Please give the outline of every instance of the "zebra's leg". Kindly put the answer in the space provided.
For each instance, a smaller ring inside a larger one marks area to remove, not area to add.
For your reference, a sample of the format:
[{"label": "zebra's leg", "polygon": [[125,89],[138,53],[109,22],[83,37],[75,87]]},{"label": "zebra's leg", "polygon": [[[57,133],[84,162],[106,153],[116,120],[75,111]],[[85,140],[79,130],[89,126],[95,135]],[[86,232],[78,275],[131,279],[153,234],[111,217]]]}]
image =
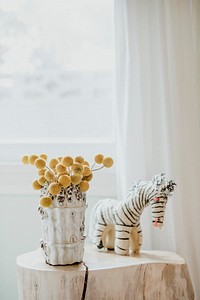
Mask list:
[{"label": "zebra's leg", "polygon": [[116,253],[121,255],[125,255],[129,254],[130,236],[131,230],[132,232],[132,227],[128,227],[120,225],[115,225],[115,251]]},{"label": "zebra's leg", "polygon": [[95,228],[94,237],[94,243],[98,246],[96,247],[100,249],[104,247],[103,242],[103,234],[105,230],[106,226],[105,224],[101,223],[97,223]]},{"label": "zebra's leg", "polygon": [[141,247],[142,243],[142,232],[140,224],[138,224],[137,227],[134,227],[131,233],[131,239],[130,244],[131,252],[133,252],[135,254],[139,254],[140,252]]},{"label": "zebra's leg", "polygon": [[108,249],[109,250],[114,250],[115,236],[115,230],[114,225],[108,224],[110,225],[107,225],[102,236],[103,243],[104,247]]}]

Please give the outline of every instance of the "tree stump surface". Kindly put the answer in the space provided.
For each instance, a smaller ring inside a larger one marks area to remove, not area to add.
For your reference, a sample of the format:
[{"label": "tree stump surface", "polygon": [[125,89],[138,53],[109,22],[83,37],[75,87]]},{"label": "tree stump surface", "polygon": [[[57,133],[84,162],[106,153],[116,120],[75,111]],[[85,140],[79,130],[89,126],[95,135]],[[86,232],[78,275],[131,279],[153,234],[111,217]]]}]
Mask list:
[{"label": "tree stump surface", "polygon": [[120,256],[111,251],[99,251],[93,246],[89,245],[85,247],[84,262],[79,264],[64,266],[52,266],[47,264],[40,249],[17,257],[17,272],[18,280],[19,300],[81,300],[85,299],[90,300],[112,300],[141,300],[139,299],[156,300],[183,299],[187,300],[194,299],[194,293],[187,266],[183,258],[175,253],[163,251],[142,251],[140,255],[134,256]]}]

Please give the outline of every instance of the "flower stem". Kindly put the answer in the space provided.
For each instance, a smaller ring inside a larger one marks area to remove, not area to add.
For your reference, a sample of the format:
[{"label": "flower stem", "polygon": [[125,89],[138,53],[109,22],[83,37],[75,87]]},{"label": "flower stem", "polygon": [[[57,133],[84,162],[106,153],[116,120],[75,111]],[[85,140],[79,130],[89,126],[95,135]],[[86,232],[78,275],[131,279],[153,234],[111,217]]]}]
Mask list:
[{"label": "flower stem", "polygon": [[96,164],[95,161],[91,167],[91,170],[93,170],[93,169]]},{"label": "flower stem", "polygon": [[95,169],[91,169],[92,172],[95,171],[99,170],[105,167],[103,166],[100,167]]},{"label": "flower stem", "polygon": [[55,175],[51,169],[49,167],[45,166],[46,169],[48,169],[55,179],[57,182],[57,179]]}]

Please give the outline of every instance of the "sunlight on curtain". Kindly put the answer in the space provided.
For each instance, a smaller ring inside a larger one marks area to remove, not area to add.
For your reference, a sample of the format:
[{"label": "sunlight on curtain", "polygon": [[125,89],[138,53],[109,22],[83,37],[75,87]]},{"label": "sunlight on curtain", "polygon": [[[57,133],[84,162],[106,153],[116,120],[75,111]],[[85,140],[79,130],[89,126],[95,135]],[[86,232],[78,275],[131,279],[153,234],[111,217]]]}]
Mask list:
[{"label": "sunlight on curtain", "polygon": [[200,259],[198,253],[200,246],[197,229],[200,212],[200,203],[198,198],[200,177],[200,101],[198,91],[200,85],[199,68],[199,45],[200,29],[199,25],[200,11],[198,1],[150,0],[132,0],[116,1],[116,34],[117,70],[118,144],[118,158],[119,168],[118,177],[119,194],[124,198],[134,180],[143,179],[151,179],[154,174],[165,172],[167,177],[177,182],[177,189],[168,204],[164,227],[160,233],[151,227],[151,217],[148,211],[144,213],[142,221],[144,229],[144,248],[161,249],[176,251],[184,257],[189,267],[197,299],[200,297],[198,289],[198,278],[200,278]]}]

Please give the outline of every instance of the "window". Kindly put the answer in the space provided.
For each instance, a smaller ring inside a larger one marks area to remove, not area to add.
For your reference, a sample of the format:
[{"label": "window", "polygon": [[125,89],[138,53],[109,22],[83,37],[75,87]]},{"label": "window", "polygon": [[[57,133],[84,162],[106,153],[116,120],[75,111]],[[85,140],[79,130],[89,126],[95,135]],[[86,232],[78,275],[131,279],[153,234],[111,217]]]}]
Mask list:
[{"label": "window", "polygon": [[42,152],[46,151],[51,156],[68,153],[83,154],[90,156],[98,152],[104,152],[114,156],[114,120],[113,111],[114,83],[114,69],[115,61],[114,48],[113,17],[114,4],[112,0],[103,0],[99,1],[89,0],[11,0],[2,2],[0,8],[1,37],[0,56],[0,118],[1,122],[0,131],[1,154],[0,163],[17,163],[23,153]]}]

